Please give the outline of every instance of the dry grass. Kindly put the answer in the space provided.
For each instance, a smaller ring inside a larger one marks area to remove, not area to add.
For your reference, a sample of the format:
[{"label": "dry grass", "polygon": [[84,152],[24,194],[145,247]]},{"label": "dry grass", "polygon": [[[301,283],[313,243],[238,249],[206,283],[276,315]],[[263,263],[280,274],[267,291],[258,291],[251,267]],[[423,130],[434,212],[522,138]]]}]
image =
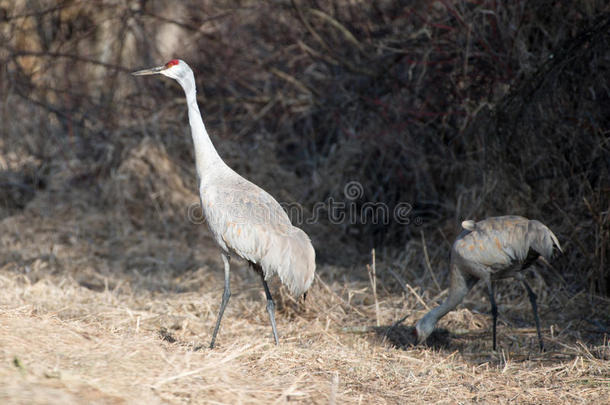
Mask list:
[{"label": "dry grass", "polygon": [[[405,312],[412,312],[405,324],[410,325],[425,310],[413,292],[403,296],[389,292],[382,283],[387,264],[376,262],[379,313],[364,265],[348,269],[326,265],[319,268],[319,276],[305,303],[296,303],[275,283],[281,346],[273,346],[262,292],[256,276],[244,265],[233,267],[233,294],[221,329],[218,349],[207,349],[221,294],[221,265],[216,249],[202,228],[183,221],[180,229],[191,236],[180,239],[151,228],[142,233],[129,228],[122,209],[101,212],[87,203],[87,196],[77,192],[63,192],[64,209],[53,213],[35,211],[57,197],[42,191],[24,212],[4,219],[0,224],[1,239],[0,298],[0,400],[4,403],[273,403],[277,402],[326,403],[403,403],[410,401],[439,403],[504,402],[535,403],[605,403],[610,397],[610,346],[605,335],[584,320],[603,318],[609,301],[581,294],[573,297],[562,291],[549,290],[538,278],[545,341],[549,351],[539,354],[525,295],[509,286],[499,290],[501,317],[498,354],[490,352],[489,318],[485,296],[476,290],[461,309],[450,314],[440,324],[451,332],[440,330],[433,335],[431,348],[410,347],[410,326],[399,326],[385,337],[387,326],[375,327],[377,316],[382,325],[389,325]],[[345,279],[347,273],[360,273],[362,282]],[[424,294],[422,300],[431,305],[435,299]],[[421,296],[420,287],[412,291]]]},{"label": "dry grass", "polygon": [[[170,2],[85,1],[40,2],[36,8],[24,0],[0,0],[0,403],[411,403],[607,403],[610,399],[609,300],[610,204],[608,55],[610,14],[606,1],[386,1],[370,2],[301,0],[265,2],[227,0]],[[305,303],[294,301],[277,282],[273,284],[281,346],[274,347],[259,280],[245,265],[233,265],[232,296],[214,351],[207,349],[221,294],[220,258],[204,226],[187,221],[187,211],[197,200],[192,153],[182,92],[170,80],[134,80],[127,71],[158,64],[172,57],[182,57],[195,68],[204,120],[220,153],[231,166],[284,202],[300,202],[306,211],[331,197],[343,202],[346,182],[358,180],[366,193],[358,202],[412,203],[411,224],[332,223],[327,217],[306,226],[319,255],[318,277]],[[446,296],[448,251],[461,220],[510,213],[536,217],[552,227],[567,252],[527,275],[538,296],[546,352],[539,354],[527,295],[513,282],[498,286],[500,352],[492,353],[487,297],[476,287],[459,308],[443,318],[428,347],[412,347],[412,323]],[[406,323],[389,331],[388,325],[407,313]],[[369,253],[376,246],[375,264]]]}]

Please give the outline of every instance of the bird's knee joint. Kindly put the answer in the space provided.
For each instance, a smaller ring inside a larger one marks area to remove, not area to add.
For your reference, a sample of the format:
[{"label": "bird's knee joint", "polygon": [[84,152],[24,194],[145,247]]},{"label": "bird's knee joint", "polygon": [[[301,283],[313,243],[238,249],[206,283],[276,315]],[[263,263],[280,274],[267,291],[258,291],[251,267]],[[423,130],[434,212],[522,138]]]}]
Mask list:
[{"label": "bird's knee joint", "polygon": [[268,300],[267,303],[267,310],[270,311],[274,311],[275,307],[275,305],[273,301],[272,300]]}]

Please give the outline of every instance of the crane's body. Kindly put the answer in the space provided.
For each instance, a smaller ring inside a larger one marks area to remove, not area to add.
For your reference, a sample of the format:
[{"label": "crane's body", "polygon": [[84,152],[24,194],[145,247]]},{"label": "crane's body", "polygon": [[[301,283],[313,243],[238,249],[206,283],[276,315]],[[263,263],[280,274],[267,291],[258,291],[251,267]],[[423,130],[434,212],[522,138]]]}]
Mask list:
[{"label": "crane's body", "polygon": [[482,280],[487,285],[493,319],[493,349],[496,350],[496,332],[497,308],[494,297],[493,284],[495,280],[512,277],[522,282],[528,293],[535,319],[541,351],[543,346],[537,310],[536,297],[521,272],[535,262],[540,255],[550,260],[555,245],[561,251],[560,245],[555,235],[541,222],[517,216],[493,217],[477,222],[469,220],[462,223],[463,230],[452,245],[450,264],[450,284],[448,297],[442,304],[428,312],[416,325],[417,342],[422,343],[432,332],[439,319],[458,305],[476,282]]},{"label": "crane's body", "polygon": [[306,292],[312,281],[315,268],[315,253],[308,237],[302,230],[292,225],[286,213],[275,199],[262,189],[243,178],[226,166],[227,170],[221,178],[208,179],[208,183],[201,182],[200,195],[203,213],[209,228],[215,240],[222,250],[230,255],[236,255],[261,268],[266,279],[274,274],[278,275],[283,283],[295,295],[300,295]]},{"label": "crane's body", "polygon": [[278,344],[274,313],[274,304],[266,280],[275,273],[294,295],[304,294],[312,284],[315,271],[315,252],[308,236],[300,229],[292,225],[286,213],[275,199],[262,189],[239,175],[222,160],[213,145],[204,125],[196,99],[196,90],[193,72],[185,62],[180,60],[172,60],[165,65],[132,73],[136,75],[162,74],[176,80],[183,88],[186,96],[189,120],[195,152],[196,167],[199,184],[199,192],[202,211],[212,235],[222,251],[222,258],[225,270],[225,280],[223,296],[210,347],[213,348],[223,314],[230,297],[229,260],[231,256],[238,256],[248,261],[261,276],[267,300],[267,308],[272,326],[275,342]]}]

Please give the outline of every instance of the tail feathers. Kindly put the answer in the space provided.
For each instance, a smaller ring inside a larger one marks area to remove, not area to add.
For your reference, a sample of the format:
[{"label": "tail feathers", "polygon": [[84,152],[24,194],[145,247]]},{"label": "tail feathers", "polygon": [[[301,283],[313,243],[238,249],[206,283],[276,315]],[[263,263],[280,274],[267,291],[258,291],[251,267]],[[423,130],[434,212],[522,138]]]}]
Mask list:
[{"label": "tail feathers", "polygon": [[540,222],[535,220],[531,220],[529,230],[529,246],[538,252],[548,260],[552,255],[554,245],[563,253],[561,246],[557,238],[549,228]]},{"label": "tail feathers", "polygon": [[548,231],[554,243],[562,254],[563,254],[563,251],[557,238],[551,230],[547,228]]},{"label": "tail feathers", "polygon": [[297,228],[293,228],[289,233],[274,235],[272,243],[268,252],[261,261],[261,266],[265,274],[265,279],[275,273],[278,275],[283,284],[287,286],[291,293],[296,296],[304,294],[309,288],[313,281],[315,270],[315,252],[308,236],[301,230]]}]

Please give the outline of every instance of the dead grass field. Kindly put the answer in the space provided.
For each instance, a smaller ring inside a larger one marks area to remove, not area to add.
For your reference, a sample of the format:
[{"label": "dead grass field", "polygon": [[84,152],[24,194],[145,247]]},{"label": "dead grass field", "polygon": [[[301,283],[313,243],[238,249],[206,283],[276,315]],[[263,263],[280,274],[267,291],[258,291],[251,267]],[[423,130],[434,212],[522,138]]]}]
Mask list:
[{"label": "dead grass field", "polygon": [[[550,404],[610,404],[610,111],[610,7],[605,0],[499,2],[494,0],[267,1],[239,0],[130,1],[124,0],[0,0],[0,404],[248,404],[290,403],[317,404],[501,403]],[[182,90],[168,78],[133,78],[128,72],[160,64],[172,58],[183,58],[194,68],[204,121],[220,154],[230,166],[283,202],[300,204],[306,214],[330,199],[357,204],[382,203],[391,209],[408,202],[410,223],[320,220],[302,225],[317,249],[317,276],[305,302],[294,300],[276,280],[270,284],[275,299],[280,346],[274,346],[259,278],[243,263],[232,264],[232,294],[214,350],[207,349],[222,294],[221,259],[205,225],[188,220],[187,213],[197,201],[192,145]],[[546,351],[540,354],[528,298],[520,286],[508,281],[497,286],[499,352],[491,352],[489,301],[480,286],[474,288],[461,305],[442,319],[427,346],[412,347],[412,325],[447,294],[449,249],[462,220],[514,213],[543,221],[558,237],[566,253],[527,272],[528,281],[537,294]],[[357,180],[365,193],[359,201],[346,198],[345,186]],[[392,329],[388,326],[407,313],[405,323]],[[370,276],[375,245],[375,278]]]},{"label": "dead grass field", "polygon": [[[534,283],[539,295],[547,352],[539,354],[526,296],[509,285],[499,291],[500,315],[499,339],[501,352],[491,352],[487,298],[478,289],[468,297],[464,305],[444,318],[440,325],[449,329],[435,332],[432,347],[410,347],[410,326],[425,310],[416,295],[389,293],[383,284],[384,263],[377,263],[379,316],[378,320],[371,287],[366,280],[365,265],[348,268],[320,266],[317,279],[305,303],[296,303],[273,283],[278,303],[279,348],[273,345],[262,292],[256,276],[244,265],[234,267],[232,295],[215,350],[207,349],[220,298],[222,273],[218,251],[209,238],[205,227],[184,223],[182,239],[150,229],[130,230],[121,210],[102,212],[88,208],[92,195],[66,189],[39,193],[24,212],[4,218],[0,224],[0,402],[8,404],[235,403],[491,403],[607,403],[610,398],[610,343],[587,319],[606,318],[609,301],[581,294],[574,295],[550,289],[539,276]],[[412,313],[404,324],[385,336],[387,326],[407,312]],[[52,211],[42,209],[59,199],[65,203]],[[428,306],[442,298],[442,292],[437,298],[422,294]]]}]

